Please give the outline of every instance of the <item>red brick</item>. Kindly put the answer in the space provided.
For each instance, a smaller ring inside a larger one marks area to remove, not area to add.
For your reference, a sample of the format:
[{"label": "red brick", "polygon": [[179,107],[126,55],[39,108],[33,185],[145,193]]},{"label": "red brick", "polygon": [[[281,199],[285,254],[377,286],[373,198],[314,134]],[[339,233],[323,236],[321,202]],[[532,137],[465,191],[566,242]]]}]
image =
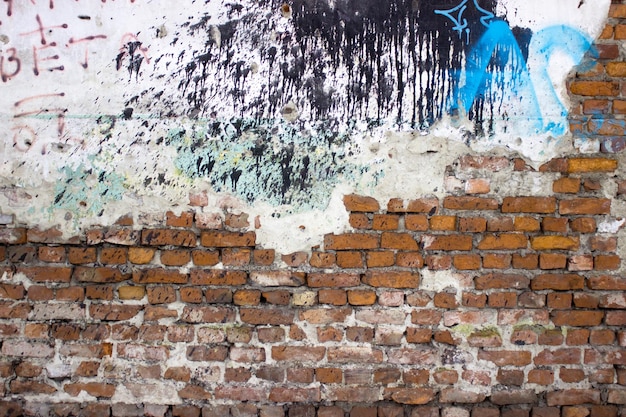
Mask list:
[{"label": "red brick", "polygon": [[542,213],[547,214],[555,212],[556,208],[556,199],[553,197],[507,197],[503,199],[502,208],[502,213]]},{"label": "red brick", "polygon": [[142,310],[142,306],[130,305],[114,305],[92,304],[89,309],[91,319],[106,321],[119,321],[128,320],[137,315]]},{"label": "red brick", "polygon": [[308,362],[317,362],[322,360],[326,353],[326,347],[287,346],[273,346],[271,350],[271,355],[274,360],[281,361]]},{"label": "red brick", "polygon": [[268,266],[274,263],[275,257],[275,251],[272,249],[257,249],[252,252],[253,262],[257,265],[261,265]]},{"label": "red brick", "polygon": [[528,288],[530,280],[522,274],[512,274],[492,273],[475,278],[475,288],[479,290],[494,289],[524,289]]},{"label": "red brick", "polygon": [[289,266],[294,267],[302,266],[307,262],[308,258],[308,253],[304,252],[293,252],[293,253],[282,255],[281,258],[282,261]]},{"label": "red brick", "polygon": [[366,258],[367,268],[382,267],[386,267],[393,266],[395,262],[395,253],[392,251],[371,251],[367,253]]},{"label": "red brick", "polygon": [[616,270],[620,268],[621,261],[618,255],[599,255],[594,257],[594,269],[603,271],[606,270]]},{"label": "red brick", "polygon": [[491,351],[479,350],[477,359],[492,362],[497,366],[525,366],[531,364],[531,353],[527,351],[495,350]]},{"label": "red brick", "polygon": [[267,310],[263,309],[241,308],[240,313],[241,320],[246,323],[257,325],[265,324],[266,325],[285,325],[293,323],[294,317],[294,311],[277,309]]},{"label": "red brick", "polygon": [[128,259],[128,248],[102,248],[100,251],[100,262],[103,264],[115,264],[117,265],[126,263]]},{"label": "red brick", "polygon": [[384,214],[375,214],[373,217],[373,221],[372,228],[375,230],[397,230],[399,226],[399,221],[400,217],[398,215]]},{"label": "red brick", "polygon": [[405,217],[405,227],[407,230],[418,231],[427,231],[429,226],[428,216],[421,214],[407,214]]},{"label": "red brick", "polygon": [[544,217],[542,221],[542,230],[545,232],[554,232],[563,233],[567,232],[568,218]]},{"label": "red brick", "polygon": [[576,327],[593,326],[599,325],[604,317],[604,312],[600,311],[578,311],[553,311],[551,315],[552,317],[552,322],[557,326],[572,326]]},{"label": "red brick", "polygon": [[567,256],[563,254],[553,253],[541,253],[539,259],[539,264],[540,268],[545,270],[548,269],[565,269],[567,262]]},{"label": "red brick", "polygon": [[309,273],[307,277],[307,285],[314,288],[325,287],[337,288],[358,286],[361,282],[359,274],[341,273]]},{"label": "red brick", "polygon": [[600,394],[600,390],[588,389],[569,389],[571,390],[551,391],[546,393],[546,402],[548,406],[578,405],[590,403],[593,404],[599,404],[601,401]]},{"label": "red brick", "polygon": [[487,223],[487,230],[490,232],[505,232],[514,230],[513,219],[510,217],[497,217],[495,218],[490,218]]},{"label": "red brick", "polygon": [[30,266],[28,267],[18,267],[17,272],[23,274],[30,279],[36,282],[56,282],[69,283],[72,275],[72,268],[68,267],[54,267],[50,266],[46,267],[36,267]]},{"label": "red brick", "polygon": [[490,198],[486,198],[466,196],[460,196],[458,197],[450,196],[444,198],[443,206],[447,209],[452,210],[497,210],[499,206],[497,200]]},{"label": "red brick", "polygon": [[93,382],[91,383],[78,383],[66,384],[63,389],[69,394],[73,396],[77,396],[81,391],[84,391],[90,395],[97,397],[104,397],[109,398],[113,396],[116,389],[116,385],[110,384]]},{"label": "red brick", "polygon": [[65,248],[63,247],[42,246],[38,248],[38,257],[41,261],[45,262],[58,263],[64,262],[66,258]]},{"label": "red brick", "polygon": [[595,219],[586,217],[579,217],[581,218],[572,219],[570,222],[570,227],[573,232],[584,233],[594,233],[596,230],[596,224]]},{"label": "red brick", "polygon": [[512,264],[513,268],[518,269],[538,269],[538,255],[532,253],[525,255],[515,253],[512,257]]},{"label": "red brick", "polygon": [[372,228],[372,222],[370,218],[366,214],[362,213],[350,213],[349,218],[349,222],[350,226],[356,229],[361,229],[366,230]]}]

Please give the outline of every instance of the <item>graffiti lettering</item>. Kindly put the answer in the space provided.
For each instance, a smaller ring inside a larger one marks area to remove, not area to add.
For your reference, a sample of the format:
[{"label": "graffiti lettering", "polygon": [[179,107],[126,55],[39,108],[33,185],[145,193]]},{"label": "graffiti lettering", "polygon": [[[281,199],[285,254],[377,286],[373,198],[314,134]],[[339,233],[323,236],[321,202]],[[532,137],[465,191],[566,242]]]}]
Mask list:
[{"label": "graffiti lettering", "polygon": [[[469,0],[464,0],[452,9],[444,10],[435,10],[434,13],[446,16],[449,19],[454,23],[453,30],[457,31],[460,39],[462,37],[463,32],[465,32],[466,38],[466,43],[470,43],[470,34],[471,30],[468,26],[468,20],[462,16],[468,7]],[[480,7],[476,0],[472,0],[473,7],[481,14],[480,21],[483,26],[488,27],[490,23],[489,21],[494,18],[494,14]]]},{"label": "graffiti lettering", "polygon": [[[21,62],[17,55],[17,50],[14,48],[7,48],[8,55],[6,58],[4,54],[0,55],[0,76],[3,82],[6,82],[11,79],[19,73],[21,69]],[[13,71],[6,69],[5,64],[5,58],[7,63],[7,67],[12,64],[13,68]]]},{"label": "graffiti lettering", "polygon": [[[95,36],[90,36],[83,38],[78,39],[70,38],[68,42],[71,45],[88,42],[100,39],[105,39],[108,37],[104,35],[93,35]],[[89,51],[87,46],[85,46],[84,56],[84,60],[81,64],[81,65],[84,69],[88,68],[88,53]]]}]

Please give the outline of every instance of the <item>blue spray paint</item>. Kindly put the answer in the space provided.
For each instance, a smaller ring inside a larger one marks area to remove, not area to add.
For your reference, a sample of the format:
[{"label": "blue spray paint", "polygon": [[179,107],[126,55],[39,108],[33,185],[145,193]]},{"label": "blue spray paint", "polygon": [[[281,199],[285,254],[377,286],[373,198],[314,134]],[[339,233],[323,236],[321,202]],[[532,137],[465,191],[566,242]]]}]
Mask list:
[{"label": "blue spray paint", "polygon": [[[464,0],[459,4],[451,9],[443,10],[435,10],[434,13],[445,16],[453,22],[455,26],[452,29],[458,32],[460,38],[462,38],[463,32],[465,32],[466,38],[466,43],[470,44],[470,37],[471,29],[468,24],[468,20],[464,17],[464,13],[468,7],[469,0]],[[483,26],[489,27],[490,21],[495,16],[491,12],[480,7],[476,0],[472,0],[473,7],[481,14],[480,21]]]}]

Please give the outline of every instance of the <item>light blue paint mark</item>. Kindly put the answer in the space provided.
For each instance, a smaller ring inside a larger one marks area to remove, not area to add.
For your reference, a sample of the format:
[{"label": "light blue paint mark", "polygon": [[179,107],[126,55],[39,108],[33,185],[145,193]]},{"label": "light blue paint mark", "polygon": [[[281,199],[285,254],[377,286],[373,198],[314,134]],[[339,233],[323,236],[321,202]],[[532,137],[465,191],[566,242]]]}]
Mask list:
[{"label": "light blue paint mark", "polygon": [[65,210],[72,213],[75,222],[81,218],[99,216],[103,214],[105,207],[108,202],[121,200],[125,192],[124,178],[114,172],[109,172],[97,167],[95,163],[88,169],[82,164],[75,169],[64,167],[59,170],[64,177],[55,184],[55,196],[52,206],[47,209],[50,214],[55,210]]},{"label": "light blue paint mark", "polygon": [[195,129],[185,134],[178,132],[168,135],[168,144],[177,148],[178,155],[174,162],[181,175],[191,178],[203,178],[209,180],[215,191],[233,193],[249,203],[264,201],[274,206],[291,205],[294,212],[326,207],[334,186],[343,180],[357,181],[370,170],[370,166],[360,166],[350,162],[350,157],[357,152],[348,133],[337,133],[319,123],[309,132],[301,126],[279,121],[260,121],[239,119],[229,121],[209,122],[206,128]]}]

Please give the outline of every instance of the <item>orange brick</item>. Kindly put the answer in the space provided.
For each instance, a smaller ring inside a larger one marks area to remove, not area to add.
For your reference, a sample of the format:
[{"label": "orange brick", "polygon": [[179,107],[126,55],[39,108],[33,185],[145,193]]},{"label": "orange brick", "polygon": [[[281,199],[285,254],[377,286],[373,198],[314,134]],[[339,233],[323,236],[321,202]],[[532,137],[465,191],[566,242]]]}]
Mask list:
[{"label": "orange brick", "polygon": [[375,304],[376,300],[376,294],[374,291],[366,290],[347,290],[348,304],[359,306],[367,305],[371,305]]},{"label": "orange brick", "polygon": [[371,197],[355,195],[354,194],[344,196],[343,201],[347,211],[356,212],[376,212],[380,210],[380,206],[377,200]]},{"label": "orange brick", "polygon": [[128,250],[128,259],[131,263],[136,264],[147,264],[151,262],[156,252],[156,250],[152,248],[130,247]]},{"label": "orange brick", "polygon": [[427,231],[429,226],[428,216],[421,214],[407,214],[405,217],[405,227],[407,230],[418,231]]},{"label": "orange brick", "polygon": [[578,237],[570,236],[561,236],[551,235],[549,236],[537,236],[531,238],[531,247],[535,250],[578,250],[580,244],[580,240]]},{"label": "orange brick", "polygon": [[344,268],[361,268],[364,266],[363,257],[361,252],[355,251],[344,251],[336,253],[336,262],[339,267]]},{"label": "orange brick", "polygon": [[396,266],[415,268],[421,268],[424,264],[424,260],[422,255],[418,252],[409,252],[398,252],[396,255]]},{"label": "orange brick", "polygon": [[568,293],[548,293],[547,296],[547,306],[552,309],[570,309],[572,302],[572,294]]},{"label": "orange brick", "polygon": [[254,264],[267,266],[273,264],[275,257],[275,253],[274,249],[255,249],[253,252],[253,260]]},{"label": "orange brick", "polygon": [[373,217],[372,229],[377,230],[397,230],[399,225],[399,215],[381,214],[375,214]]},{"label": "orange brick", "polygon": [[600,114],[607,114],[609,111],[609,101],[604,99],[600,100],[594,99],[588,99],[583,101],[583,114],[591,114],[595,115]]},{"label": "orange brick", "polygon": [[492,273],[484,275],[475,278],[474,282],[476,290],[503,289],[527,289],[529,285],[530,280],[523,275],[519,274],[497,273]]},{"label": "orange brick", "polygon": [[490,218],[487,223],[487,231],[492,232],[500,232],[513,231],[514,225],[512,217],[498,217],[496,218]]},{"label": "orange brick", "polygon": [[309,262],[311,266],[318,268],[325,268],[333,266],[335,263],[336,256],[334,253],[316,252],[312,252],[311,257]]},{"label": "orange brick", "polygon": [[390,272],[367,271],[362,280],[364,284],[376,287],[399,288],[406,288],[413,289],[418,288],[420,277],[418,273],[414,272],[404,272],[388,271]]},{"label": "orange brick", "polygon": [[181,301],[187,303],[201,303],[203,299],[203,295],[201,287],[184,287],[179,289],[180,297]]},{"label": "orange brick", "polygon": [[515,253],[512,257],[512,264],[513,268],[518,269],[537,269],[538,265],[538,255],[532,254],[523,255]]},{"label": "orange brick", "polygon": [[626,18],[626,4],[611,4],[609,11],[609,17],[614,18]]},{"label": "orange brick", "polygon": [[418,250],[418,245],[415,239],[411,233],[384,232],[381,237],[380,247],[386,249],[411,250]]},{"label": "orange brick", "polygon": [[502,233],[498,234],[485,234],[478,246],[478,250],[502,250],[525,249],[528,245],[528,239],[524,234],[516,233]]},{"label": "orange brick", "polygon": [[433,299],[434,305],[438,308],[452,309],[458,307],[458,303],[456,299],[456,295],[453,293],[442,292],[435,294]]},{"label": "orange brick", "polygon": [[455,255],[453,259],[453,264],[456,269],[461,270],[476,270],[480,269],[481,265],[481,259],[480,255],[474,254],[465,254],[461,255]]},{"label": "orange brick", "polygon": [[366,214],[362,213],[350,213],[349,218],[349,223],[353,228],[358,229],[372,229],[372,222]]},{"label": "orange brick", "polygon": [[578,275],[572,274],[544,274],[537,276],[531,280],[531,289],[536,291],[547,290],[556,290],[560,291],[575,290],[582,290],[584,287],[584,278]]},{"label": "orange brick", "polygon": [[619,93],[619,84],[615,82],[597,81],[575,81],[571,83],[570,88],[571,93],[575,95],[590,96],[617,96]]},{"label": "orange brick", "polygon": [[444,208],[452,210],[497,210],[499,206],[497,200],[490,198],[485,198],[466,196],[460,196],[458,197],[450,196],[444,198],[444,202],[443,204]]},{"label": "orange brick", "polygon": [[248,248],[223,248],[221,251],[221,255],[222,263],[226,266],[242,266],[250,264],[252,254],[252,250]]},{"label": "orange brick", "polygon": [[212,250],[194,250],[192,253],[192,259],[194,264],[198,266],[211,266],[216,265],[219,261],[219,252]]},{"label": "orange brick", "polygon": [[255,306],[260,304],[261,296],[261,292],[257,290],[237,290],[233,295],[233,304],[241,306]]},{"label": "orange brick", "polygon": [[551,253],[541,253],[539,259],[539,265],[541,269],[565,269],[567,262],[567,256],[563,254]]},{"label": "orange brick", "polygon": [[141,242],[143,245],[158,246],[170,245],[179,246],[196,246],[197,240],[196,234],[190,231],[183,230],[161,229],[147,229],[142,231],[141,236]]},{"label": "orange brick", "polygon": [[568,161],[568,172],[573,173],[605,172],[612,172],[616,170],[618,166],[618,161],[614,159],[602,158],[570,158]]},{"label": "orange brick", "polygon": [[201,242],[202,246],[209,247],[251,247],[255,246],[256,236],[255,232],[231,232],[215,230],[210,230],[206,231],[203,231],[201,235]]},{"label": "orange brick", "polygon": [[394,252],[390,251],[371,251],[367,253],[367,258],[366,262],[368,267],[382,267],[393,266],[395,262],[395,256]]},{"label": "orange brick", "polygon": [[361,233],[348,233],[339,235],[329,234],[324,236],[324,248],[327,250],[349,250],[372,249],[377,249],[379,246],[379,239],[377,235]]},{"label": "orange brick", "polygon": [[436,213],[439,206],[439,202],[437,198],[423,198],[421,199],[413,200],[409,201],[406,211],[408,213],[426,213],[432,215]]},{"label": "orange brick", "polygon": [[619,255],[599,255],[594,258],[594,270],[615,270],[619,269],[621,262]]},{"label": "orange brick", "polygon": [[96,262],[97,258],[97,253],[96,248],[91,247],[87,248],[69,247],[68,257],[69,263],[75,264],[79,264],[92,263]]},{"label": "orange brick", "polygon": [[160,260],[163,265],[172,266],[181,266],[185,265],[190,262],[191,258],[190,252],[187,250],[163,250],[160,254]]},{"label": "orange brick", "polygon": [[177,215],[171,211],[166,212],[166,225],[172,227],[190,227],[193,225],[194,217],[194,212],[183,212],[179,215]]},{"label": "orange brick", "polygon": [[184,284],[188,282],[187,274],[179,273],[178,271],[159,268],[150,269],[137,271],[133,271],[133,281],[139,284],[162,283],[169,283]]},{"label": "orange brick", "polygon": [[490,269],[505,269],[509,267],[511,263],[511,254],[490,254],[488,253],[483,255],[482,261],[483,265],[483,268]]},{"label": "orange brick", "polygon": [[430,222],[430,229],[437,231],[452,231],[456,230],[456,216],[445,216],[440,215],[431,217]]},{"label": "orange brick", "polygon": [[556,193],[574,193],[572,194],[578,193],[580,189],[581,181],[579,178],[564,177],[557,180],[553,183],[553,191]]},{"label": "orange brick", "polygon": [[622,24],[619,24],[615,26],[614,31],[614,39],[618,40],[622,40],[626,39],[626,25]]},{"label": "orange brick", "polygon": [[516,231],[522,231],[529,232],[540,231],[540,223],[537,219],[530,217],[516,217],[514,221],[514,227]]},{"label": "orange brick", "polygon": [[465,232],[480,233],[485,231],[487,226],[487,221],[485,218],[477,217],[460,217],[459,220],[459,232]]},{"label": "orange brick", "polygon": [[555,212],[556,208],[556,199],[553,197],[507,197],[503,199],[502,208],[502,213],[540,213],[547,214]]},{"label": "orange brick", "polygon": [[594,233],[596,230],[596,224],[595,219],[587,217],[580,217],[582,218],[577,218],[570,221],[570,227],[573,232],[584,233]]},{"label": "orange brick", "polygon": [[568,218],[546,217],[542,218],[542,230],[545,232],[554,232],[563,233],[567,232]]},{"label": "orange brick", "polygon": [[458,251],[467,251],[471,250],[473,245],[472,240],[472,236],[468,235],[426,235],[422,237],[423,249],[425,250]]}]

